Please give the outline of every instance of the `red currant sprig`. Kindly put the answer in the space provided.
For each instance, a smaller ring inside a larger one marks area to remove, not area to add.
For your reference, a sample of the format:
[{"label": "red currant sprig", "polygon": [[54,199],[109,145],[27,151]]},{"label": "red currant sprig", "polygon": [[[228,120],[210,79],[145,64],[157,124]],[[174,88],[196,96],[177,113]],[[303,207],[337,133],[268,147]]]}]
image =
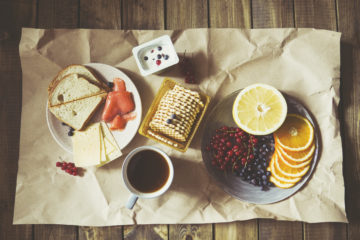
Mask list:
[{"label": "red currant sprig", "polygon": [[71,175],[75,176],[79,175],[79,168],[74,165],[76,164],[69,162],[68,163],[64,161],[62,162],[56,162],[56,167],[62,168],[60,169],[66,172]]}]

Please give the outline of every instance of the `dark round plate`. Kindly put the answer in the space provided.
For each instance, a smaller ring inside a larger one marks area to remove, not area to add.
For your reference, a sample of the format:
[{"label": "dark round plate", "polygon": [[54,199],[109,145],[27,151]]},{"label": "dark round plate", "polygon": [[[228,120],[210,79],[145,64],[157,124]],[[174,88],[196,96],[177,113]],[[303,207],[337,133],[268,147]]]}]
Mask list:
[{"label": "dark round plate", "polygon": [[320,133],[315,120],[311,113],[297,100],[290,96],[283,94],[287,102],[288,108],[288,113],[296,113],[305,117],[311,122],[314,127],[315,136],[314,137],[316,148],[309,172],[293,187],[288,189],[283,189],[275,187],[271,187],[269,191],[262,191],[261,187],[250,184],[242,180],[230,172],[225,173],[212,166],[210,153],[206,151],[206,147],[215,131],[223,125],[237,127],[232,116],[232,110],[233,102],[240,90],[239,90],[224,98],[215,106],[206,119],[204,131],[202,138],[201,150],[204,163],[210,175],[224,191],[236,198],[247,202],[259,204],[268,204],[277,202],[286,199],[298,191],[310,178],[318,161],[320,152]]}]

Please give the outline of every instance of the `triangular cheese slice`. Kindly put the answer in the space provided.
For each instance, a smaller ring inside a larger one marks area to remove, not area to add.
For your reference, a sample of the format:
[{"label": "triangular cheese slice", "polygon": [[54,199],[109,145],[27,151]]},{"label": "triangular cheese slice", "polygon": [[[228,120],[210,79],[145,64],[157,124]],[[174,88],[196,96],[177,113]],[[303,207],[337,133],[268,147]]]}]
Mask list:
[{"label": "triangular cheese slice", "polygon": [[101,124],[100,127],[100,159],[101,163],[106,162],[107,160],[106,152],[104,136],[101,129]]},{"label": "triangular cheese slice", "polygon": [[106,160],[104,163],[103,161],[97,166],[99,167],[122,156],[122,153],[118,145],[117,144],[115,139],[111,133],[105,122],[101,122],[101,126],[102,134],[104,139],[103,140],[105,148],[106,154]]},{"label": "triangular cheese slice", "polygon": [[100,130],[101,132],[100,123],[96,123],[89,126],[86,130],[82,131],[75,131],[72,137],[73,149],[73,158],[74,162],[77,167],[85,167],[94,166],[100,163],[101,155]]}]

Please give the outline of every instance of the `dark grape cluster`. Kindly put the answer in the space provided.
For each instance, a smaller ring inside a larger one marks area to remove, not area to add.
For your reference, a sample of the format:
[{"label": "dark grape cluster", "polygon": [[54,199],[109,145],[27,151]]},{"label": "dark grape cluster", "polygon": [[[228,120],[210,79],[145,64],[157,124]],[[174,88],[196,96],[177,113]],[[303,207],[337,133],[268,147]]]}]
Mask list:
[{"label": "dark grape cluster", "polygon": [[274,140],[272,135],[266,136],[257,136],[251,135],[236,127],[224,126],[218,129],[217,128],[215,135],[212,136],[210,142],[206,148],[206,150],[210,152],[212,156],[212,165],[223,171],[230,171],[238,175],[243,180],[257,186],[262,186],[262,190],[267,190],[272,184],[269,180],[271,173],[265,169],[268,167],[269,161],[274,150]]}]

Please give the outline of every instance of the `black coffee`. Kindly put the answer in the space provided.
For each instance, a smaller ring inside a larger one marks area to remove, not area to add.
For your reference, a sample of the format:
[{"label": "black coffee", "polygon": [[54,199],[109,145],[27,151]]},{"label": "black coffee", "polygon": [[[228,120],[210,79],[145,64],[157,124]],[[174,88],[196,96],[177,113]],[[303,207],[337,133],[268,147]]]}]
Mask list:
[{"label": "black coffee", "polygon": [[127,169],[127,173],[128,179],[131,185],[136,189],[141,192],[148,193],[154,192],[162,188],[167,181],[169,176],[169,167],[167,162],[162,155],[154,151],[150,150],[144,150],[135,154],[130,161]]}]

